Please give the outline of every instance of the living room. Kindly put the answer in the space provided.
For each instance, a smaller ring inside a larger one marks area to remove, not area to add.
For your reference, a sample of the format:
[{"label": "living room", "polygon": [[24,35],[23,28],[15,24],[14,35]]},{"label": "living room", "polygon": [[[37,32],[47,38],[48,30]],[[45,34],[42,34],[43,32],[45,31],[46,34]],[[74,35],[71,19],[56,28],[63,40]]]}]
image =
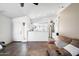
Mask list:
[{"label": "living room", "polygon": [[79,26],[78,28],[79,22],[79,15],[78,17],[79,12],[78,9],[79,11],[79,4],[75,3],[0,3],[0,50],[1,48],[0,52],[0,56],[78,56],[79,54]]}]

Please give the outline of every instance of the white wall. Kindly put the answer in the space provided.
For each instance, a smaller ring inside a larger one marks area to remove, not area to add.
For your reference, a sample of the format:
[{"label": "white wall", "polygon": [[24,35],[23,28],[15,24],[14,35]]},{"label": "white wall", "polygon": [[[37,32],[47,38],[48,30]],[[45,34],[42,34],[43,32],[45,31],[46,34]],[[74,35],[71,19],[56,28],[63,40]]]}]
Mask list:
[{"label": "white wall", "polygon": [[[31,22],[29,18],[30,17],[24,17],[26,16],[22,17],[18,17],[13,19],[13,41],[27,41],[27,40],[30,41],[47,41],[48,39],[48,32],[46,31],[42,32],[44,31],[29,31],[28,33],[28,27],[31,27],[30,21]],[[23,27],[22,22],[25,22],[26,24],[25,28],[26,26],[25,31],[26,29],[25,34],[25,40],[24,39],[23,35],[24,37],[23,32]]]},{"label": "white wall", "polygon": [[48,23],[44,23],[40,24],[41,23],[36,23],[34,24],[36,28],[35,27],[34,31],[44,31],[44,32],[48,31]]},{"label": "white wall", "polygon": [[0,16],[0,41],[4,41],[6,44],[10,43],[12,40],[12,30],[11,32],[12,28],[12,24],[11,19],[5,16],[1,15]]},{"label": "white wall", "polygon": [[61,35],[63,35],[74,38],[78,38],[79,40],[79,4],[72,4],[68,7],[58,15],[59,17],[59,31]]},{"label": "white wall", "polygon": [[28,32],[28,41],[48,41],[48,32],[38,31],[30,31],[32,32]]}]

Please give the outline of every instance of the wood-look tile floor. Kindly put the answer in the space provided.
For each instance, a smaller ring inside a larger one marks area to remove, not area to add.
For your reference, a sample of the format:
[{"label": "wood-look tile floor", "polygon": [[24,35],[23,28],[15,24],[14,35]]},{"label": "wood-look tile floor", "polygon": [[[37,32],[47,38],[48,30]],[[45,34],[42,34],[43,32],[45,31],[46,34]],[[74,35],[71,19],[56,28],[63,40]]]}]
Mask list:
[{"label": "wood-look tile floor", "polygon": [[21,42],[13,42],[9,44],[8,44],[4,49],[0,51],[0,56],[28,56],[28,52],[27,54],[28,48],[34,49],[41,48],[44,49],[42,48],[47,48],[47,45],[46,44],[48,43],[44,42],[28,42],[28,44],[24,42],[25,43]]}]

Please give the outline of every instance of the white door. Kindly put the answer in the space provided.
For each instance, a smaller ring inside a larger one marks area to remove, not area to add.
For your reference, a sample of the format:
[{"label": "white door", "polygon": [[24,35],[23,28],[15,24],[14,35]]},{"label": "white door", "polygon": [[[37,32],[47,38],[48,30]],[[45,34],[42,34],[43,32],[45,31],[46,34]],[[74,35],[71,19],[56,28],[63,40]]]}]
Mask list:
[{"label": "white door", "polygon": [[26,42],[27,40],[27,33],[26,29],[27,31],[26,26],[26,22],[24,20],[22,23],[21,21],[19,28],[20,26],[19,35],[21,39],[19,39],[23,42]]},{"label": "white door", "polygon": [[13,40],[15,41],[19,41],[26,42],[27,40],[27,26],[26,28],[27,24],[26,26],[27,21],[26,18],[16,18],[18,19],[13,19]]}]

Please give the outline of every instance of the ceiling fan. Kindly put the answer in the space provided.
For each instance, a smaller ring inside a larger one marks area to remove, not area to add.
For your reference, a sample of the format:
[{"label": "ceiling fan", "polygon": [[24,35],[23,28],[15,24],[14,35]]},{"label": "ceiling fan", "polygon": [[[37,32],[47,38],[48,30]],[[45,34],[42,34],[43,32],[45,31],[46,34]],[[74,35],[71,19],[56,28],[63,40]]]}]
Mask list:
[{"label": "ceiling fan", "polygon": [[[20,3],[20,6],[23,7],[24,7],[24,3]],[[39,3],[32,3],[35,5],[39,5]]]}]

